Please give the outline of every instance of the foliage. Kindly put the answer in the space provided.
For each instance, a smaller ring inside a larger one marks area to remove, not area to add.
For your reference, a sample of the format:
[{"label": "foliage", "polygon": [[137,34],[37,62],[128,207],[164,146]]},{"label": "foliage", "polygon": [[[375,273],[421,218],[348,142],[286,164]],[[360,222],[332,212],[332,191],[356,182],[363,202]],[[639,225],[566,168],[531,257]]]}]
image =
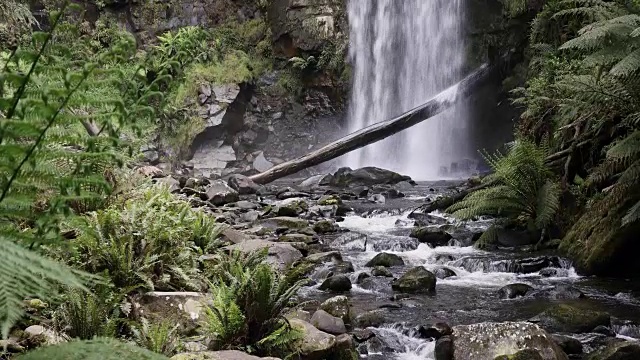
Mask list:
[{"label": "foliage", "polygon": [[[543,231],[550,226],[559,207],[560,187],[554,180],[553,174],[545,162],[547,150],[532,143],[520,140],[514,143],[505,157],[500,154],[485,157],[487,161],[492,168],[494,173],[483,180],[487,186],[466,196],[463,200],[451,206],[447,211],[452,213],[456,217],[463,220],[468,220],[479,216],[486,215],[507,219],[525,226],[532,231]],[[495,230],[485,232],[481,245],[490,240],[485,237],[495,236]]]},{"label": "foliage", "polygon": [[17,357],[18,360],[39,360],[43,359],[56,360],[167,360],[168,358],[164,356],[139,347],[134,346],[114,339],[104,338],[98,338],[93,340],[83,341],[74,341],[65,343],[58,345],[44,347]]},{"label": "foliage", "polygon": [[[116,65],[132,54],[133,42],[130,36],[88,60],[78,59],[61,39],[78,29],[63,20],[63,13],[69,9],[66,5],[51,15],[50,24],[53,31],[49,33],[34,32],[32,43],[3,57],[0,78],[0,154],[0,268],[0,321],[2,325],[2,335],[6,336],[10,327],[23,313],[21,305],[23,299],[29,296],[45,298],[56,290],[58,282],[79,289],[92,277],[54,262],[22,246],[27,245],[34,249],[41,243],[56,243],[59,238],[59,223],[70,216],[79,203],[98,202],[113,189],[105,170],[122,163],[116,149],[125,145],[120,138],[120,130],[128,125],[132,118],[141,118],[152,111],[145,104],[153,93],[153,83],[138,90],[136,96],[126,96],[128,87],[135,78],[125,77]],[[101,100],[100,104],[92,104],[84,92],[104,82],[112,84],[117,91]],[[86,120],[99,128],[99,133],[89,136],[86,131],[78,131]],[[84,104],[95,110],[88,116],[77,111]]]},{"label": "foliage", "polygon": [[119,311],[118,310],[118,299],[110,290],[102,287],[103,291],[93,294],[72,289],[64,294],[64,301],[61,306],[57,309],[54,318],[57,324],[57,328],[63,330],[69,337],[84,340],[89,340],[95,337],[111,337],[115,335],[118,322]]},{"label": "foliage", "polygon": [[264,355],[289,355],[296,351],[295,346],[300,337],[299,333],[291,328],[284,315],[289,308],[293,297],[302,284],[302,280],[293,281],[293,279],[281,273],[270,264],[265,262],[266,252],[250,254],[235,253],[230,255],[219,255],[218,266],[212,269],[213,281],[210,287],[213,304],[206,307],[205,327],[207,332],[215,336],[217,349],[225,349],[238,348]]},{"label": "foliage", "polygon": [[179,324],[171,324],[170,322],[166,321],[159,323],[150,323],[146,318],[142,318],[139,326],[134,327],[133,331],[136,343],[140,346],[154,352],[168,356],[171,356],[178,352],[181,346],[180,339],[178,335]]},{"label": "foliage", "polygon": [[37,23],[30,10],[29,5],[17,0],[3,0],[0,4],[0,48],[5,48],[17,46],[23,35],[29,32],[31,27]]},{"label": "foliage", "polygon": [[189,203],[174,197],[166,187],[149,187],[138,190],[122,204],[115,204],[104,210],[89,214],[78,238],[74,242],[75,254],[71,264],[92,273],[105,273],[116,287],[131,290],[138,288],[162,290],[200,290],[203,285],[200,280],[197,262],[198,255],[213,249],[217,244],[218,229],[214,218],[200,210],[192,209]]}]

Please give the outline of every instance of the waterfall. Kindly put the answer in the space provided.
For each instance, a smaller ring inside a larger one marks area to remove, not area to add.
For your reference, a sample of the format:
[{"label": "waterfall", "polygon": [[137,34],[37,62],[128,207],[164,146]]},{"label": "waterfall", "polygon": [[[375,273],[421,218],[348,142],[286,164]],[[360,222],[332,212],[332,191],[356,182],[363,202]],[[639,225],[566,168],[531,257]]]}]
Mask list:
[{"label": "waterfall", "polygon": [[[422,104],[442,90],[461,79],[465,55],[465,48],[462,34],[463,0],[350,0],[348,6],[350,29],[350,60],[354,68],[349,114],[349,132],[353,132],[372,124],[393,117]],[[343,159],[344,165],[352,167],[377,166],[404,173],[421,180],[445,178],[468,174],[474,165],[470,155],[475,151],[469,148],[466,105],[460,104],[455,107],[422,123],[384,140],[348,154]]]}]

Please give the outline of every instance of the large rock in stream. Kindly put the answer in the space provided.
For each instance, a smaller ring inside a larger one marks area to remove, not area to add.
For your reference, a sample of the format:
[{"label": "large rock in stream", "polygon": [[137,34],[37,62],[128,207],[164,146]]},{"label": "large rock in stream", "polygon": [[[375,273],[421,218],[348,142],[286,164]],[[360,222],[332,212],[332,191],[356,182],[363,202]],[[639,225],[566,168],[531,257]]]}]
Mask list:
[{"label": "large rock in stream", "polygon": [[[469,325],[462,325],[453,327],[453,334],[439,339],[436,345],[436,360],[492,360],[504,355],[510,356],[529,349],[532,354],[538,353],[543,360],[568,360],[566,354],[556,345],[551,336],[541,328],[534,324],[523,322],[510,322],[496,323],[488,322]],[[531,355],[530,359],[537,359],[535,355]]]},{"label": "large rock in stream", "polygon": [[400,256],[394,254],[388,253],[379,253],[364,266],[369,267],[374,267],[378,266],[387,267],[400,266],[404,265],[404,262]]},{"label": "large rock in stream", "polygon": [[411,232],[410,237],[418,239],[422,243],[426,243],[433,247],[442,246],[448,245],[450,239],[452,239],[452,236],[446,232],[436,228],[430,227],[416,227]]},{"label": "large rock in stream", "polygon": [[392,282],[392,290],[408,293],[431,293],[435,291],[436,281],[436,276],[431,272],[427,270],[422,266],[418,266],[411,269],[398,279]]},{"label": "large rock in stream", "polygon": [[413,182],[409,176],[401,175],[392,171],[374,167],[365,167],[359,169],[353,170],[349,168],[340,168],[331,176],[325,177],[320,185],[327,185],[339,187],[371,186],[381,184],[396,184],[405,181]]},{"label": "large rock in stream", "polygon": [[538,324],[547,331],[563,333],[579,333],[590,332],[598,326],[610,326],[611,320],[610,315],[605,312],[597,311],[580,306],[580,307],[567,304],[558,304],[549,308],[543,312],[530,319],[529,322]]}]

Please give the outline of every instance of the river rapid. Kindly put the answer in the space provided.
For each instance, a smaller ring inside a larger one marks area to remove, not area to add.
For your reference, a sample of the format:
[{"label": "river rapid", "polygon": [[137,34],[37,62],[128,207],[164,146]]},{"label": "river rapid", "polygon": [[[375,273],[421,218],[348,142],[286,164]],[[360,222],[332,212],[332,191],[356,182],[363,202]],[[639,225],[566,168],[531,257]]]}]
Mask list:
[{"label": "river rapid", "polygon": [[[423,183],[404,191],[406,197],[397,199],[387,199],[385,204],[374,204],[365,200],[346,201],[354,210],[338,223],[343,231],[322,240],[330,249],[340,252],[344,261],[352,262],[355,272],[348,274],[354,287],[346,294],[352,303],[354,315],[376,310],[384,316],[383,324],[367,329],[376,334],[376,340],[361,344],[358,349],[362,359],[378,359],[421,360],[434,359],[434,340],[420,338],[417,326],[443,322],[452,326],[483,322],[526,321],[555,303],[569,303],[578,301],[584,306],[607,312],[612,316],[612,328],[618,336],[632,341],[640,337],[640,309],[640,285],[624,279],[607,279],[580,276],[569,261],[550,251],[533,251],[529,248],[502,248],[491,252],[474,249],[471,237],[488,227],[490,219],[461,223],[443,213],[433,213],[431,217],[435,227],[446,228],[453,236],[448,245],[433,248],[408,236],[416,221],[408,216],[417,206],[450,190],[455,182]],[[391,289],[391,280],[400,277],[408,268],[420,265],[433,272],[442,267],[451,270],[456,275],[437,280],[435,293],[427,295],[399,295]],[[377,276],[362,279],[360,274],[372,270],[364,265],[380,252],[398,254],[406,264],[389,268],[394,278]],[[301,298],[316,303],[337,295],[317,289],[327,273],[326,265],[316,269],[311,276],[317,283],[301,290]],[[516,283],[529,284],[534,290],[531,295],[510,299],[502,299],[497,292],[504,286]],[[571,334],[584,343],[585,351],[589,351],[600,334]],[[562,295],[564,291],[582,292],[586,298],[567,299]]]}]

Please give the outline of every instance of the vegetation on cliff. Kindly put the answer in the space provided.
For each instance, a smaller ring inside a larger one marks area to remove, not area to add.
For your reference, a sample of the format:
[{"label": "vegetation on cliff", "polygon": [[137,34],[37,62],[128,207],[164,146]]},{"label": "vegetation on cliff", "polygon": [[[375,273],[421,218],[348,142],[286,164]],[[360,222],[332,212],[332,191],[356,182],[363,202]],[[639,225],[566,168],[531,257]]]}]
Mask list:
[{"label": "vegetation on cliff", "polygon": [[[559,203],[562,210],[556,213],[557,201],[550,202],[545,218],[549,224],[550,215],[559,226],[550,235],[563,238],[561,248],[574,258],[581,269],[591,273],[617,273],[628,270],[639,271],[629,256],[639,224],[640,197],[639,146],[640,117],[637,106],[640,93],[639,71],[640,7],[635,1],[578,0],[574,1],[554,0],[545,2],[542,7],[531,1],[505,0],[509,17],[535,15],[532,21],[527,49],[527,69],[516,74],[524,85],[512,91],[514,103],[523,110],[516,132],[516,142],[536,144],[541,149],[548,149],[544,162],[530,179],[545,178],[550,169],[559,180],[562,195]],[[451,209],[459,215],[498,215],[511,219],[515,217],[534,218],[528,208],[534,208],[538,202],[529,195],[544,187],[517,185],[516,195],[499,207],[494,206],[499,199],[489,195],[491,188],[469,196],[460,204]],[[529,172],[531,157],[510,164],[509,159],[518,155],[510,153],[503,159],[489,159],[497,171],[503,166],[512,169],[513,174]],[[527,204],[524,208],[512,213],[517,204]]]}]

